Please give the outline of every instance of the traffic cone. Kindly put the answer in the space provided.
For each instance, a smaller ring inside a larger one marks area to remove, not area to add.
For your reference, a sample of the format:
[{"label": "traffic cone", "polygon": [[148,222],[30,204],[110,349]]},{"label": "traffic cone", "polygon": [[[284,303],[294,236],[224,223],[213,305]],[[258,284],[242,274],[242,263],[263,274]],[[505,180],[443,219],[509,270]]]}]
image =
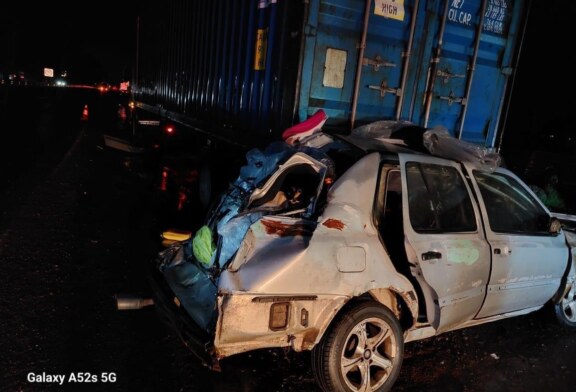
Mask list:
[{"label": "traffic cone", "polygon": [[89,105],[85,104],[82,112],[81,121],[88,121],[89,117],[89,113],[88,106]]}]

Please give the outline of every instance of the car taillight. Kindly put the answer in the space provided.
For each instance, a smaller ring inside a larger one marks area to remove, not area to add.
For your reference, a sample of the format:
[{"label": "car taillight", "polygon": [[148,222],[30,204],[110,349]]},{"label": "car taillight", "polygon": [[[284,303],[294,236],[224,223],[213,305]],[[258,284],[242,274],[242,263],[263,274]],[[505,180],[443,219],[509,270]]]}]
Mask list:
[{"label": "car taillight", "polygon": [[286,328],[288,324],[290,305],[290,303],[286,302],[272,304],[270,309],[269,324],[269,328],[274,331],[281,330]]},{"label": "car taillight", "polygon": [[165,130],[166,134],[170,135],[174,134],[175,130],[175,127],[172,125],[166,125]]}]

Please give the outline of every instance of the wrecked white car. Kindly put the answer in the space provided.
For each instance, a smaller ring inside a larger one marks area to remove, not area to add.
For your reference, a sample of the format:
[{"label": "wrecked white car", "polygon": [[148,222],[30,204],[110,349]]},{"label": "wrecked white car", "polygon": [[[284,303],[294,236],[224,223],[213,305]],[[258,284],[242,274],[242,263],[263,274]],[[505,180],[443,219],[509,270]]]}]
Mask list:
[{"label": "wrecked white car", "polygon": [[[220,358],[260,348],[289,347],[296,351],[312,350],[312,367],[319,384],[324,391],[388,391],[400,373],[404,343],[475,325],[532,312],[551,302],[558,319],[563,325],[576,328],[576,297],[573,234],[565,231],[529,188],[515,175],[474,153],[474,147],[411,125],[385,122],[375,127],[356,130],[349,136],[316,135],[311,147],[279,149],[262,153],[261,159],[249,157],[245,172],[220,201],[203,231],[192,240],[176,244],[161,253],[156,270],[156,300],[187,346],[207,365],[217,369]],[[412,140],[423,135],[428,144],[415,145]]]}]

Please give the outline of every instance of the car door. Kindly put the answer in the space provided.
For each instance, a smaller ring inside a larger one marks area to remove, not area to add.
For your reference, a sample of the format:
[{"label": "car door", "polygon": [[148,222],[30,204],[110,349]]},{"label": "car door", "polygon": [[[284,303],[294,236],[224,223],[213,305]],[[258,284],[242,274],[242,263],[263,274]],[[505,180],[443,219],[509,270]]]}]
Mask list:
[{"label": "car door", "polygon": [[471,191],[463,175],[459,163],[434,157],[404,154],[400,154],[402,177],[403,218],[405,231],[405,246],[412,273],[421,285],[426,301],[426,309],[429,322],[439,332],[450,330],[471,319],[478,313],[484,300],[490,269],[490,256],[489,247],[481,230],[481,225],[477,204],[472,202]]},{"label": "car door", "polygon": [[556,234],[549,233],[550,214],[538,199],[520,179],[506,169],[498,169],[492,172],[481,171],[468,164],[465,168],[469,173],[480,202],[487,239],[491,245],[493,263],[485,303],[477,318],[486,317],[540,306],[546,303],[557,291],[568,261],[568,249],[565,242],[564,233]]}]

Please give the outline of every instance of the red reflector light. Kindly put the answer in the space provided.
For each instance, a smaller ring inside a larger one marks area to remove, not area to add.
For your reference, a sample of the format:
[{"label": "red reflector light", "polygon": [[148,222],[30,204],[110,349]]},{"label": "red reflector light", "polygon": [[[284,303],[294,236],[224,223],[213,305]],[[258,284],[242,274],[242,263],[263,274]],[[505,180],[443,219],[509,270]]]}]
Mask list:
[{"label": "red reflector light", "polygon": [[168,174],[168,172],[165,168],[162,172],[162,177],[160,186],[160,190],[164,192],[167,190]]},{"label": "red reflector light", "polygon": [[84,105],[84,107],[82,113],[81,120],[83,121],[87,121],[89,117],[88,105]]},{"label": "red reflector light", "polygon": [[118,112],[118,116],[121,120],[125,121],[127,119],[127,115],[126,110],[124,106],[120,105],[119,108]]},{"label": "red reflector light", "polygon": [[187,197],[185,193],[181,191],[180,190],[178,197],[178,203],[177,210],[180,211],[182,210],[186,201]]}]

